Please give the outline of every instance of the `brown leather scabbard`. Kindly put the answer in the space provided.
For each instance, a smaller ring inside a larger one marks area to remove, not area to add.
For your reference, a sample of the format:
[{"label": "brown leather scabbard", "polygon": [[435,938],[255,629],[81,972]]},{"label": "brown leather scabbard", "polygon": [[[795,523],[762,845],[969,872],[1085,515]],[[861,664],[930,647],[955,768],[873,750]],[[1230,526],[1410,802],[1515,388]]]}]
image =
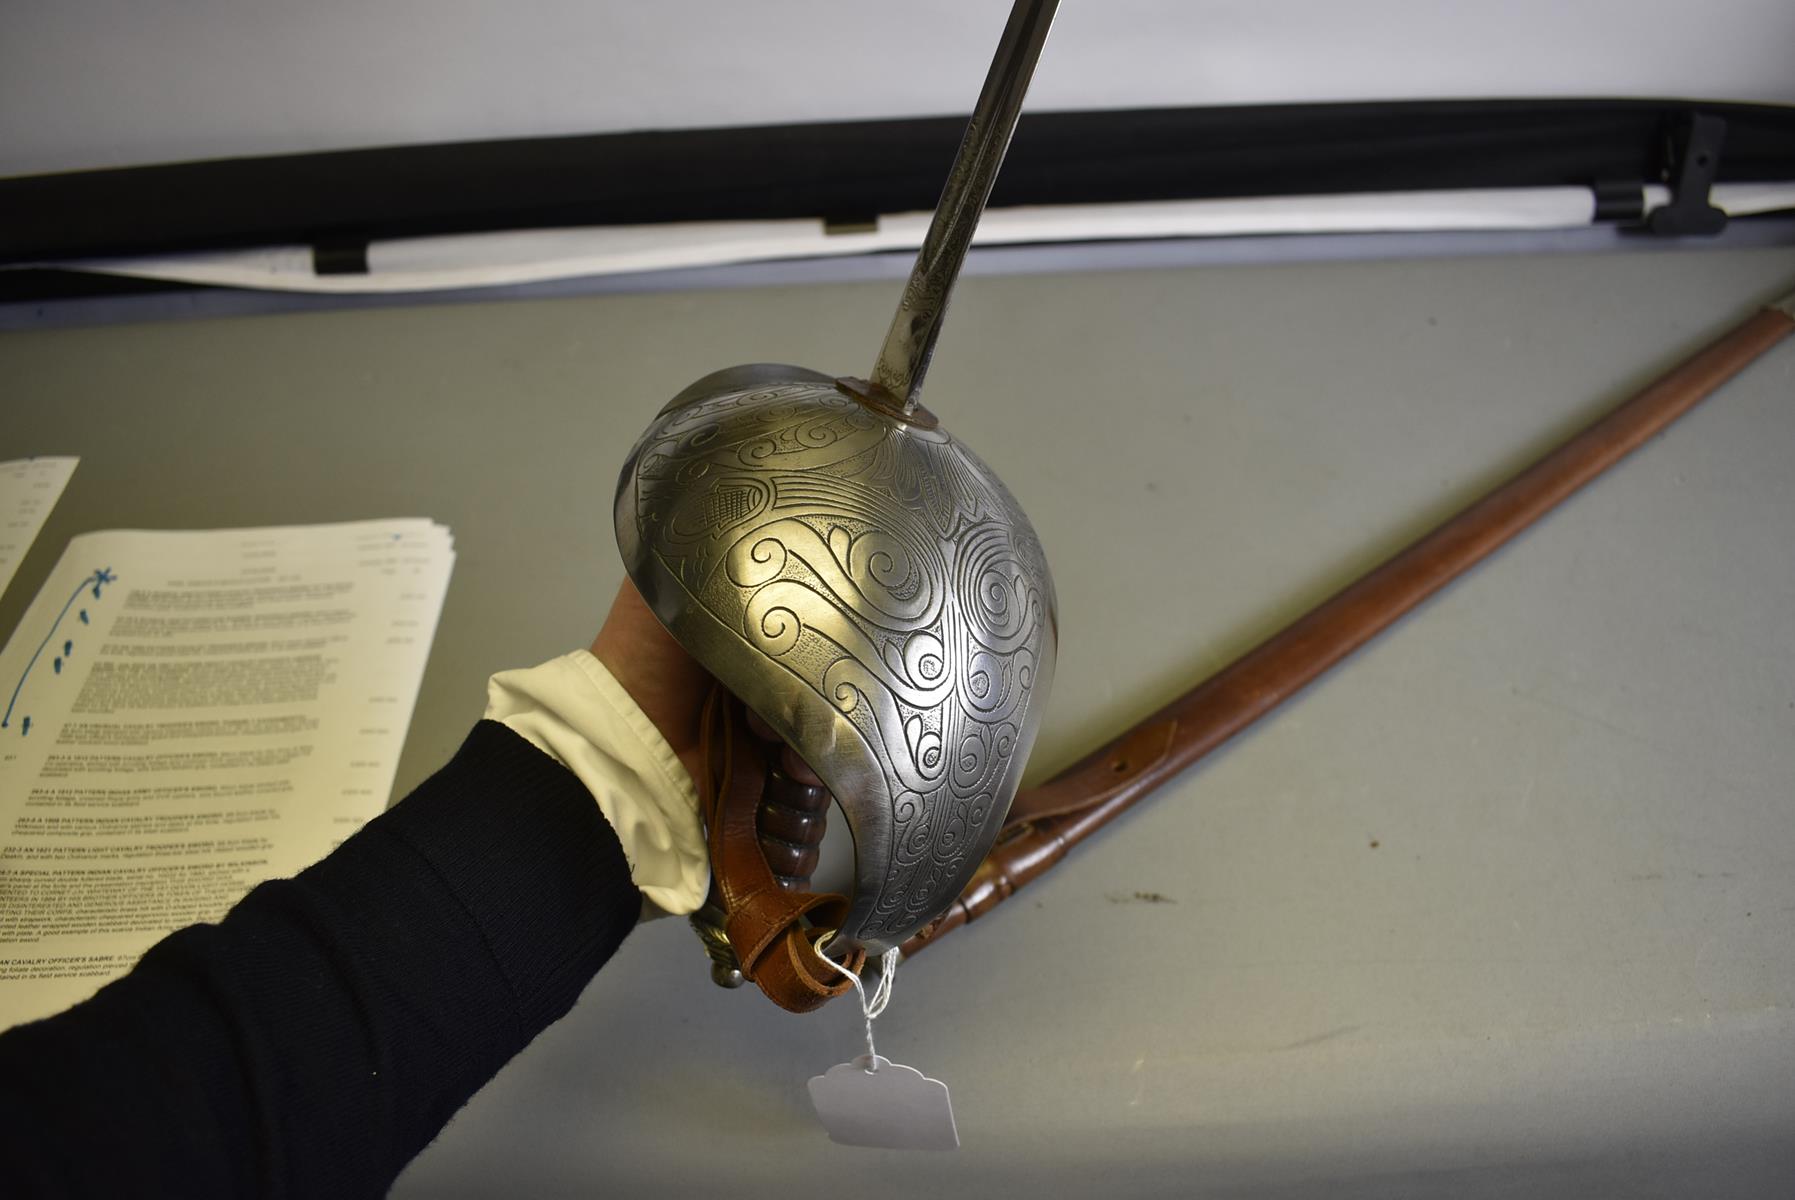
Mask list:
[{"label": "brown leather scabbard", "polygon": [[[744,978],[751,980],[775,1003],[791,1012],[808,1012],[852,988],[852,981],[823,961],[816,946],[836,928],[849,910],[846,896],[789,890],[781,886],[763,852],[756,819],[768,775],[769,753],[749,734],[740,704],[719,685],[708,699],[704,713],[700,797],[708,835],[712,877],[710,903],[723,914],[723,927]],[[864,967],[865,951],[857,949],[840,964],[856,976]]]}]

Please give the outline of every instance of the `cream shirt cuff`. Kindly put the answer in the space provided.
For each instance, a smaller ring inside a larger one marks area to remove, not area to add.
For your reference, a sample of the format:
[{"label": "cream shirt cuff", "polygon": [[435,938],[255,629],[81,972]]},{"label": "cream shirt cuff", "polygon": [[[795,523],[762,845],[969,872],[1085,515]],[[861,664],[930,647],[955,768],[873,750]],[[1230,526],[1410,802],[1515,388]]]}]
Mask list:
[{"label": "cream shirt cuff", "polygon": [[649,902],[670,914],[688,914],[702,905],[709,889],[708,853],[692,779],[662,735],[605,667],[589,652],[581,649],[533,668],[500,672],[489,679],[486,717],[504,724],[572,771],[591,793],[622,844],[636,886]]}]

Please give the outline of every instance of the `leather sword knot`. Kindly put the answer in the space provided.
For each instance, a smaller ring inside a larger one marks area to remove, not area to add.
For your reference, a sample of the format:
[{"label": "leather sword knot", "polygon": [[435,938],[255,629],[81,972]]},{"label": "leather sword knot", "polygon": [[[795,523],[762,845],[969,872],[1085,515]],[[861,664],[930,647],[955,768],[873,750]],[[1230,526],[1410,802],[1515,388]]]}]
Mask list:
[{"label": "leather sword knot", "polygon": [[[769,865],[757,819],[769,778],[783,777],[777,769],[769,769],[772,756],[749,732],[740,703],[719,685],[708,700],[704,714],[700,797],[707,828],[712,871],[711,905],[723,914],[723,930],[736,955],[743,977],[752,981],[775,1003],[791,1012],[810,1012],[852,988],[852,982],[823,961],[816,944],[839,927],[849,908],[847,896],[793,889]],[[865,952],[857,948],[840,963],[857,976],[865,965]]]}]

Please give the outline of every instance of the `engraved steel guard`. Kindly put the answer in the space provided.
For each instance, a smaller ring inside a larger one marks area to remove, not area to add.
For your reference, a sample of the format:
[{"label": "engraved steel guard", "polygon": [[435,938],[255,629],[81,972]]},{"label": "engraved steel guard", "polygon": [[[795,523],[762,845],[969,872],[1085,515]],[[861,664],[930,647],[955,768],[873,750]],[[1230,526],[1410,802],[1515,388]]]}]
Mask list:
[{"label": "engraved steel guard", "polygon": [[876,954],[896,946],[948,909],[987,855],[1016,792],[1047,695],[1057,644],[1055,598],[1044,555],[1027,517],[988,467],[947,433],[917,401],[956,278],[1010,139],[1058,0],[1015,0],[970,123],[869,382],[832,378],[803,368],[771,365],[733,367],[696,382],[664,408],[624,464],[616,501],[616,528],[627,571],[657,616],[690,653],[800,754],[834,794],[854,836],[856,881],[849,912],[832,946],[851,941]]},{"label": "engraved steel guard", "polygon": [[665,407],[624,463],[616,500],[616,531],[628,573],[651,607],[688,651],[800,753],[837,797],[854,838],[856,886],[841,935],[877,953],[902,942],[951,905],[989,850],[1017,789],[1047,695],[1058,641],[1054,592],[1044,554],[1028,518],[989,468],[921,408],[906,416],[870,402],[849,383],[798,367],[759,365],[721,371],[694,384]]}]

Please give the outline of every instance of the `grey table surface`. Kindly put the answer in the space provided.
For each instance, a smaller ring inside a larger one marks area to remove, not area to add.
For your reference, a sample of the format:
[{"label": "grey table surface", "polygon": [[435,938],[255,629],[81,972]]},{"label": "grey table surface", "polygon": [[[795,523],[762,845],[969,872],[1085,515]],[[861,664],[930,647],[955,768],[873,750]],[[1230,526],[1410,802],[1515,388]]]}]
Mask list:
[{"label": "grey table surface", "polygon": [[[965,1148],[946,1156],[851,1150],[828,1143],[807,1110],[805,1078],[858,1052],[859,1014],[841,1004],[804,1019],[709,984],[690,933],[674,920],[642,927],[558,1024],[497,1077],[399,1181],[396,1196],[771,1195],[848,1186],[858,1195],[1788,1195],[1795,1168],[1795,348],[1785,345],[1701,409],[1256,729],[1152,799],[1010,905],[901,969],[879,1048],[949,1081]],[[1173,695],[1794,281],[1795,250],[1148,269],[965,281],[930,379],[929,403],[1000,472],[1034,518],[1056,570],[1064,648],[1032,776],[1050,772]],[[587,643],[621,574],[607,514],[617,465],[656,407],[698,374],[739,361],[789,361],[849,374],[865,370],[888,320],[896,285],[878,282],[181,321],[0,335],[0,457],[78,453],[82,465],[0,608],[7,633],[71,535],[101,527],[196,528],[427,514],[452,526],[460,556],[398,776],[402,792],[443,762],[481,711],[485,676]]]}]

